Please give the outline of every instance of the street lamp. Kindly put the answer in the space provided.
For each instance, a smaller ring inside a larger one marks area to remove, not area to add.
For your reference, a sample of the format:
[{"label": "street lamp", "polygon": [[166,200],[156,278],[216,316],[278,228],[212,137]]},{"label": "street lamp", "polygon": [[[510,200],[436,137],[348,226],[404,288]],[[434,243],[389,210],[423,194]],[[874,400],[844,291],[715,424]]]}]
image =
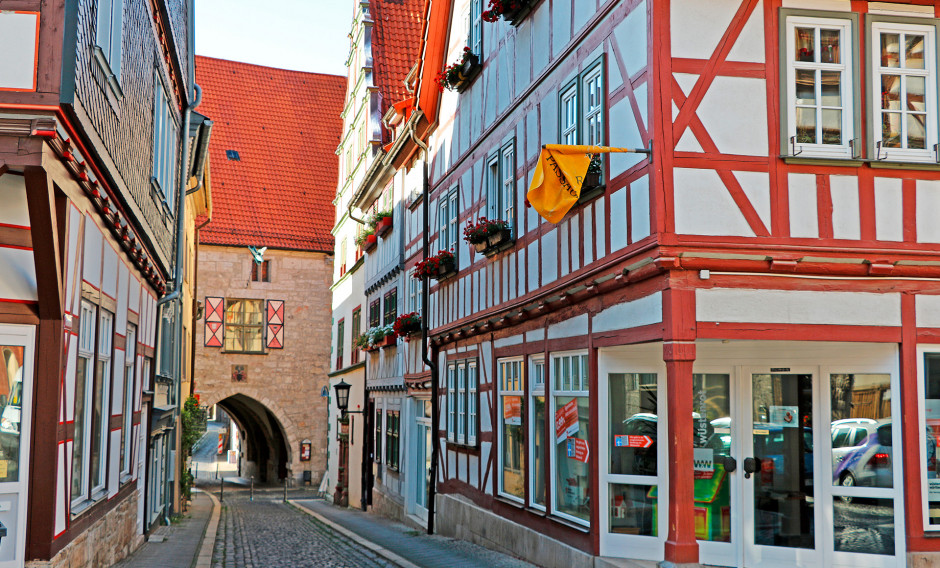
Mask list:
[{"label": "street lamp", "polygon": [[349,423],[347,415],[355,413],[364,414],[362,410],[348,411],[349,396],[351,385],[342,380],[334,386],[336,394],[336,403],[341,415],[339,419],[339,433],[338,437],[339,447],[339,463],[337,484],[333,502],[345,507],[348,503],[347,479],[346,475],[348,466]]},{"label": "street lamp", "polygon": [[343,418],[345,418],[346,414],[359,413],[363,413],[363,410],[351,411],[348,410],[349,394],[351,387],[351,385],[342,380],[334,386],[337,399],[336,398],[337,407],[340,411]]}]

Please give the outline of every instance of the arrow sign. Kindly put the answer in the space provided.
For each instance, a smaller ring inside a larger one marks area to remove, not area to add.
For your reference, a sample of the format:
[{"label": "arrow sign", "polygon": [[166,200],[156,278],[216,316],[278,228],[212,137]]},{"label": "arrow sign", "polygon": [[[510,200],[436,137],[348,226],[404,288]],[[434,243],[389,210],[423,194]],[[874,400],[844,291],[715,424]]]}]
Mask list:
[{"label": "arrow sign", "polygon": [[651,437],[644,435],[615,435],[614,442],[615,447],[640,448],[645,449],[651,447],[655,441]]}]

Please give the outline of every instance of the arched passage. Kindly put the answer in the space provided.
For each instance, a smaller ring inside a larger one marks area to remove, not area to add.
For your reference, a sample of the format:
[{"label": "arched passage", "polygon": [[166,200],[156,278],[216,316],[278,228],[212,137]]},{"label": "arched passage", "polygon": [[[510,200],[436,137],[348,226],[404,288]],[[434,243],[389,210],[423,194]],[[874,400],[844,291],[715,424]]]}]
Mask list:
[{"label": "arched passage", "polygon": [[258,483],[274,483],[287,477],[289,464],[291,458],[288,451],[289,446],[283,427],[275,415],[263,403],[243,394],[234,394],[216,403],[225,410],[237,424],[243,435],[242,475],[246,477],[253,475]]}]

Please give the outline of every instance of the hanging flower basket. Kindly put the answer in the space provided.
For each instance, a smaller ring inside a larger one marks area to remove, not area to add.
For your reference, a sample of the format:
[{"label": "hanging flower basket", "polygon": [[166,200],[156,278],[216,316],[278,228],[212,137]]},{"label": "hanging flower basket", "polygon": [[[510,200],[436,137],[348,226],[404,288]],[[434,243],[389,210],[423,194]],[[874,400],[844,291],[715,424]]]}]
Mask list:
[{"label": "hanging flower basket", "polygon": [[468,221],[464,231],[464,239],[474,247],[476,251],[488,256],[492,256],[499,252],[508,248],[513,244],[512,233],[508,222],[500,220],[491,220],[481,216],[475,224]]},{"label": "hanging flower basket", "polygon": [[442,250],[437,254],[417,263],[411,275],[417,279],[421,279],[425,277],[438,280],[443,280],[457,273],[456,260],[452,252]]},{"label": "hanging flower basket", "polygon": [[508,22],[513,26],[517,26],[530,12],[537,0],[490,0],[488,9],[481,14],[483,20],[491,23],[498,21],[500,17]]},{"label": "hanging flower basket", "polygon": [[392,228],[393,218],[392,216],[383,216],[377,223],[375,229],[375,234],[378,236],[383,236]]},{"label": "hanging flower basket", "polygon": [[417,312],[412,312],[399,316],[392,327],[396,335],[403,338],[407,342],[411,335],[421,332],[421,319]]},{"label": "hanging flower basket", "polygon": [[469,47],[465,47],[460,60],[447,66],[435,79],[442,93],[445,89],[459,92],[463,92],[469,85],[474,77],[480,72],[481,68],[478,56],[472,52]]}]

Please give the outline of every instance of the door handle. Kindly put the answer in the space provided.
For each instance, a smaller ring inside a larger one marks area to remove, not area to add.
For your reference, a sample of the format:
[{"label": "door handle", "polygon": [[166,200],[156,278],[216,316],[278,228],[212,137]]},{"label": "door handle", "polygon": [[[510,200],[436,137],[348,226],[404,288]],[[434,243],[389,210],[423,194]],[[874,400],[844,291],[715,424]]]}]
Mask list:
[{"label": "door handle", "polygon": [[743,467],[745,474],[745,478],[749,479],[751,474],[757,472],[760,467],[760,460],[753,457],[749,457],[744,459]]},{"label": "door handle", "polygon": [[731,456],[723,456],[722,461],[723,466],[726,472],[729,473],[736,471],[737,463],[736,459]]}]

